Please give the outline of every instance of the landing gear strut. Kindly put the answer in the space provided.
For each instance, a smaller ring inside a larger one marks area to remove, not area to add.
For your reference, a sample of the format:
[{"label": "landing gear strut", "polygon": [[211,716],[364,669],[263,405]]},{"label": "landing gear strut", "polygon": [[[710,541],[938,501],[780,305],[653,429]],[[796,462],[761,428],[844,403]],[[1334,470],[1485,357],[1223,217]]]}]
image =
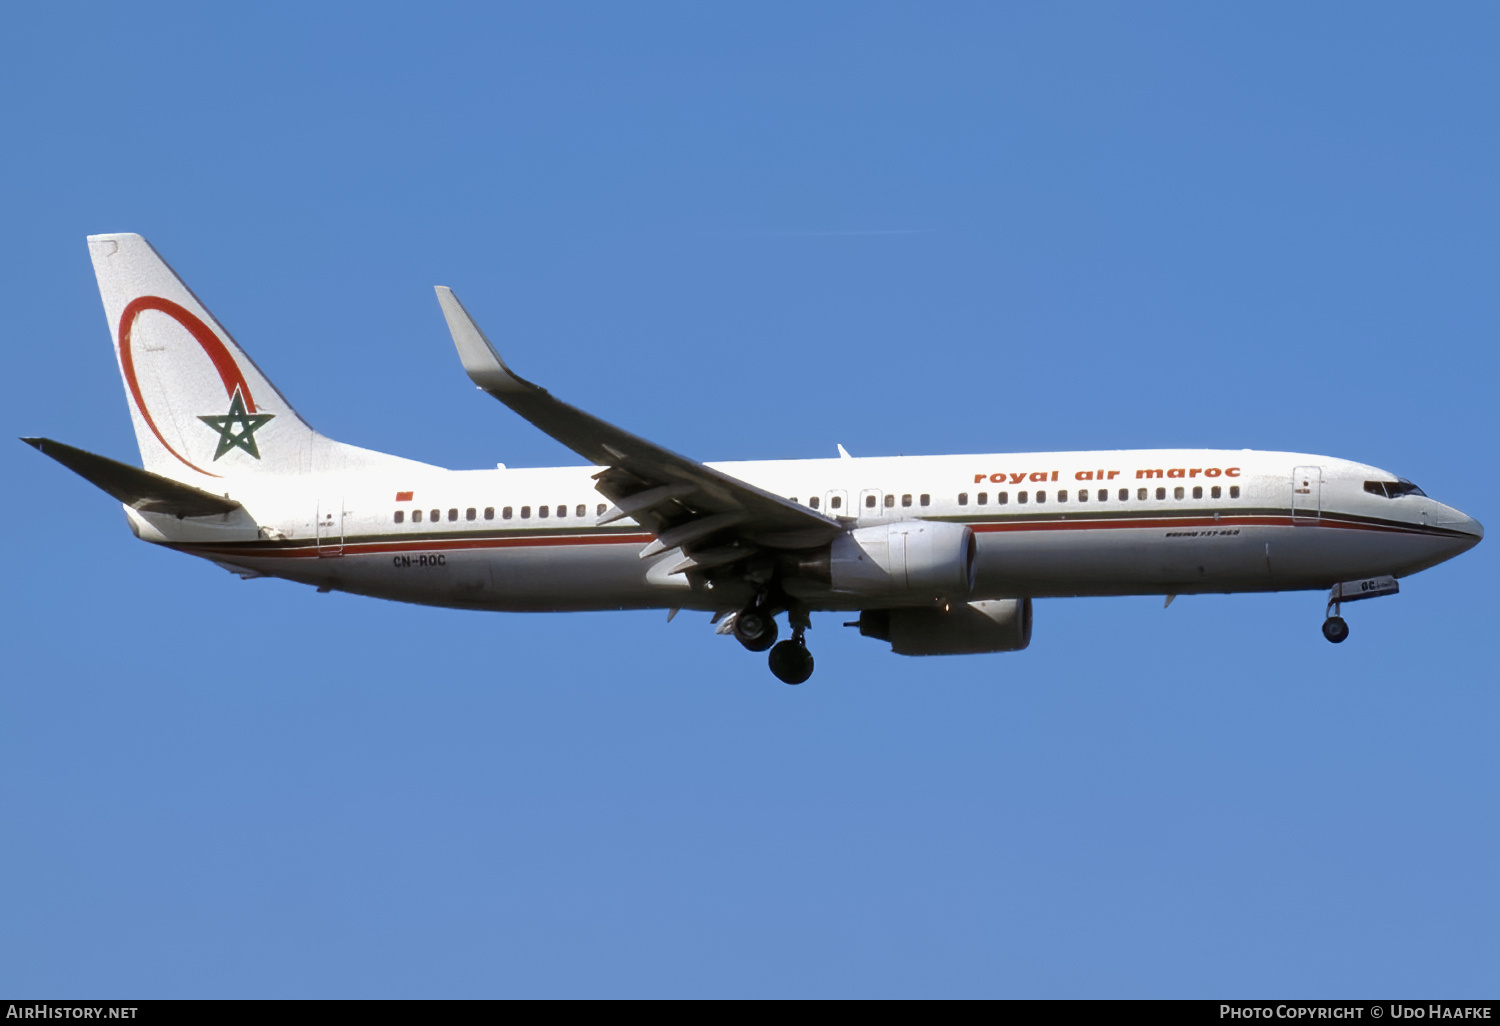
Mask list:
[{"label": "landing gear strut", "polygon": [[792,629],[792,638],[777,644],[771,649],[768,659],[770,671],[781,681],[790,685],[798,685],[809,679],[814,669],[814,659],[805,644],[804,633],[811,626],[806,611],[795,608],[788,613]]},{"label": "landing gear strut", "polygon": [[1335,644],[1341,643],[1349,637],[1350,629],[1345,621],[1341,616],[1341,586],[1335,586],[1330,596],[1325,612],[1326,618],[1322,628],[1322,632],[1326,640]]}]

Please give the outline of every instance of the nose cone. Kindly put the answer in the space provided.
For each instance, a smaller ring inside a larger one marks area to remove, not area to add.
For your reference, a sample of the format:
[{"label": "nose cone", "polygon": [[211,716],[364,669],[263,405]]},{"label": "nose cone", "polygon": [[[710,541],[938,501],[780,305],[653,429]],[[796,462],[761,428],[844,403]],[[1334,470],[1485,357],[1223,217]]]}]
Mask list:
[{"label": "nose cone", "polygon": [[1435,504],[1436,508],[1428,515],[1428,522],[1431,526],[1458,533],[1467,536],[1462,547],[1466,550],[1476,544],[1482,539],[1484,532],[1482,524],[1475,519],[1455,509],[1439,504]]}]

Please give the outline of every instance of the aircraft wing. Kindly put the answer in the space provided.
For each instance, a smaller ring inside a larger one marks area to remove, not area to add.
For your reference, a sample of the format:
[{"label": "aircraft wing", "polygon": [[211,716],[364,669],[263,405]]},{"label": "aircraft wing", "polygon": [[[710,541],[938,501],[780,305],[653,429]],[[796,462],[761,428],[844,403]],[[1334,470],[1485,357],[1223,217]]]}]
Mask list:
[{"label": "aircraft wing", "polygon": [[825,544],[844,531],[837,521],[625,431],[564,402],[512,372],[449,287],[438,286],[436,292],[464,368],[476,385],[584,458],[607,469],[595,476],[598,490],[615,504],[599,523],[630,517],[652,529],[658,538],[641,552],[643,557],[680,547],[688,558],[672,572],[692,572],[739,562],[760,549],[802,550]]}]

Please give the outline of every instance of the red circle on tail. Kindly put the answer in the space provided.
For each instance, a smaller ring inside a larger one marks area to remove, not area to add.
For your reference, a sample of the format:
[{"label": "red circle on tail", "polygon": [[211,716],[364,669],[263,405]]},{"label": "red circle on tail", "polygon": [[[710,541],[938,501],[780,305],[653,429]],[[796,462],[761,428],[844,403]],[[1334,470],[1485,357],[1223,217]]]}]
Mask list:
[{"label": "red circle on tail", "polygon": [[157,296],[142,296],[130,302],[122,312],[117,333],[123,374],[133,400],[148,425],[165,448],[188,467],[208,476],[220,477],[193,464],[173,448],[160,431],[146,406],[138,383],[131,350],[131,335],[135,321],[140,314],[148,310],[156,310],[174,319],[191,334],[212,362],[225,387],[227,396],[232,400],[236,387],[240,390],[248,413],[256,413],[256,407],[247,382],[232,355],[217,334],[192,312],[172,301]]}]

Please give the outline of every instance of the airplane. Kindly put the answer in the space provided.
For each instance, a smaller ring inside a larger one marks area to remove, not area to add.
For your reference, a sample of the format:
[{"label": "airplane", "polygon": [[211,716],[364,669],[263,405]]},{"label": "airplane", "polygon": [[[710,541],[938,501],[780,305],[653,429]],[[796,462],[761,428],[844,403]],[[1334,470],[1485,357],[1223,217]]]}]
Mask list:
[{"label": "airplane", "polygon": [[[474,384],[590,463],[586,467],[451,470],[330,440],[312,430],[143,236],[113,233],[87,239],[144,468],[42,438],[22,439],[122,502],[129,527],[142,540],[207,559],[247,579],[269,576],[342,592],[437,606],[502,611],[654,609],[702,611],[751,652],[766,652],[772,674],[787,684],[803,684],[815,668],[805,637],[814,612],[853,612],[847,625],[910,656],[1017,651],[1031,643],[1034,598],[1187,594],[1330,589],[1322,633],[1335,644],[1349,637],[1341,603],[1396,593],[1398,580],[1466,552],[1484,535],[1480,523],[1385,470],[1346,460],[1300,453],[1188,449],[853,458],[840,445],[838,458],[706,463],[679,455],[575,408],[514,373],[449,288],[435,289],[462,366]],[[777,641],[783,613],[791,638]]]}]

